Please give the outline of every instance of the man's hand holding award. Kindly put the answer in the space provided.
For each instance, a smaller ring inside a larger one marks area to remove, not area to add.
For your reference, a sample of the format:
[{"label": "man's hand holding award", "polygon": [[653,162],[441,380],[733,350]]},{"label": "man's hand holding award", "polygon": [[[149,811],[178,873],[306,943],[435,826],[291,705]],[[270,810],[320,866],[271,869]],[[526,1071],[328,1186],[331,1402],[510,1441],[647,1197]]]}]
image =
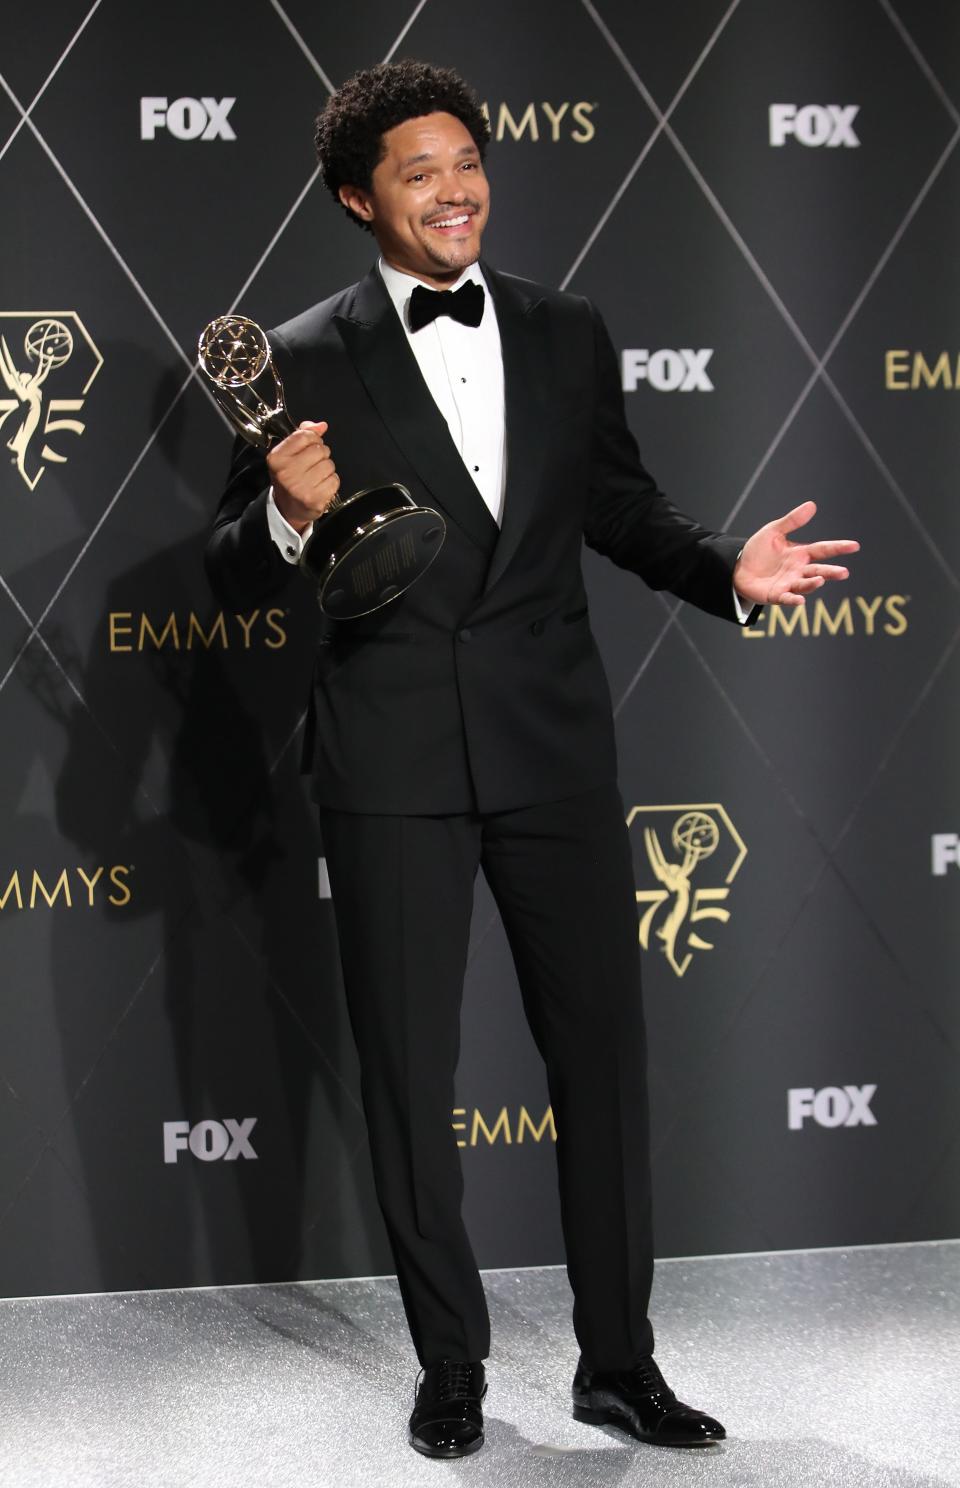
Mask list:
[{"label": "man's hand holding award", "polygon": [[240,315],[226,315],[209,322],[198,342],[198,361],[221,408],[244,439],[264,451],[278,507],[291,526],[300,531],[314,524],[300,559],[301,568],[317,585],[320,608],[333,619],[351,619],[373,612],[405,592],[429,567],[444,541],[445,523],[438,511],[417,505],[407,489],[398,483],[361,490],[345,500],[339,494],[339,480],[325,439],[327,423],[306,421],[295,427],[286,407],[283,387],[265,331],[255,322]]}]

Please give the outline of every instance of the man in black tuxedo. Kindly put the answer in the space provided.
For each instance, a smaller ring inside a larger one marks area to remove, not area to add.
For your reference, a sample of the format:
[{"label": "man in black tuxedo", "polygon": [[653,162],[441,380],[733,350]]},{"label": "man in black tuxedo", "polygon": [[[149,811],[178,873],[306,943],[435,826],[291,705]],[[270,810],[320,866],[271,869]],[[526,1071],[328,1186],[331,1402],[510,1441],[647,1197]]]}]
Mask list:
[{"label": "man in black tuxedo", "polygon": [[365,279],[270,334],[296,430],[264,457],[240,444],[208,547],[208,574],[222,603],[246,607],[268,598],[290,577],[314,522],[335,494],[397,481],[446,517],[447,539],[428,573],[400,598],[364,619],[330,625],[320,642],[313,682],[309,747],[377,1184],[414,1345],[424,1370],[410,1424],[411,1445],[431,1456],[461,1456],[481,1446],[489,1327],[483,1290],[460,1213],[463,1180],[450,1122],[474,878],[482,864],[511,942],[529,1025],[545,1061],[555,1122],[562,1217],[581,1357],[572,1389],[578,1419],[620,1423],[640,1439],[683,1446],[723,1438],[719,1422],[678,1402],[657,1369],[647,1308],[653,1273],[645,1057],[633,869],[619,793],[609,690],[590,629],[581,568],[582,541],[643,578],[724,619],[746,621],[756,603],[802,604],[804,595],[847,570],[828,562],[856,543],[792,544],[787,535],[814,515],[809,502],[744,542],[706,529],[673,508],[644,469],[625,420],[616,358],[600,316],[588,301],[499,273],[478,258],[490,198],[482,162],[490,131],[475,96],[455,73],[405,61],[357,74],[334,95],[318,120],[317,145],[326,185],[355,221],[372,231],[383,257]]}]

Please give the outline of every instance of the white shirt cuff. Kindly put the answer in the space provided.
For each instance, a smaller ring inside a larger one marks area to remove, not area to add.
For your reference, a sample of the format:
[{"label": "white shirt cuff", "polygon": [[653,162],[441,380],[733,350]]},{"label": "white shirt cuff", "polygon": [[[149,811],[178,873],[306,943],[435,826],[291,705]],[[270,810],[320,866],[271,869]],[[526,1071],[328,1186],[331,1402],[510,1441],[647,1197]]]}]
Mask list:
[{"label": "white shirt cuff", "polygon": [[755,606],[752,604],[746,604],[741,598],[734,587],[733,595],[736,619],[739,624],[743,625],[747,623]]},{"label": "white shirt cuff", "polygon": [[270,534],[285,560],[292,564],[298,563],[304,546],[313,529],[312,523],[307,526],[302,533],[297,532],[285,519],[276,504],[271,485],[267,500],[267,517]]}]

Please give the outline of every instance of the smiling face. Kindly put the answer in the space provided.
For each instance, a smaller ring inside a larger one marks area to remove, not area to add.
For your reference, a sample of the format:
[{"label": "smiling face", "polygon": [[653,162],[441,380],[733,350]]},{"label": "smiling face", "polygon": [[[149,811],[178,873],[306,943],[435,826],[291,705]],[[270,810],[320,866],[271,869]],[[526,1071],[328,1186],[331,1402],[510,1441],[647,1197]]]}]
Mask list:
[{"label": "smiling face", "polygon": [[374,169],[369,192],[349,185],[339,189],[342,203],[371,226],[386,263],[441,290],[479,257],[481,238],[489,210],[489,189],[476,143],[463,123],[451,114],[439,112],[406,120],[383,135],[385,154]]}]

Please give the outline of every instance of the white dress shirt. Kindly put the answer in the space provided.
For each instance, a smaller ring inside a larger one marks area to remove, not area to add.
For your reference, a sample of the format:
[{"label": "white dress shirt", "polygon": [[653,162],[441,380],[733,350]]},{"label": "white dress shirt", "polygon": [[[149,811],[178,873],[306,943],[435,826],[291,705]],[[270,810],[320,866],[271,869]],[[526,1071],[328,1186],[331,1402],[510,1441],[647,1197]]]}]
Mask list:
[{"label": "white dress shirt", "polygon": [[467,326],[444,314],[414,333],[409,329],[409,305],[413,290],[421,281],[388,265],[381,258],[379,268],[429,392],[445,420],[451,436],[468,471],[498,525],[502,522],[506,467],[504,383],[501,341],[492,299],[477,263],[468,267],[450,288],[452,292],[471,280],[484,289],[484,311],[479,327]]},{"label": "white dress shirt", "polygon": [[[467,268],[451,287],[452,291],[471,280],[481,285],[485,295],[483,316],[479,327],[466,326],[444,314],[414,333],[409,328],[409,305],[414,288],[423,282],[386,264],[381,257],[379,270],[430,394],[442,415],[466,468],[498,525],[502,520],[506,472],[504,381],[500,336],[492,300],[477,263]],[[289,563],[297,563],[313,524],[300,534],[285,520],[276,505],[271,488],[268,498],[268,520],[272,537]]]}]

